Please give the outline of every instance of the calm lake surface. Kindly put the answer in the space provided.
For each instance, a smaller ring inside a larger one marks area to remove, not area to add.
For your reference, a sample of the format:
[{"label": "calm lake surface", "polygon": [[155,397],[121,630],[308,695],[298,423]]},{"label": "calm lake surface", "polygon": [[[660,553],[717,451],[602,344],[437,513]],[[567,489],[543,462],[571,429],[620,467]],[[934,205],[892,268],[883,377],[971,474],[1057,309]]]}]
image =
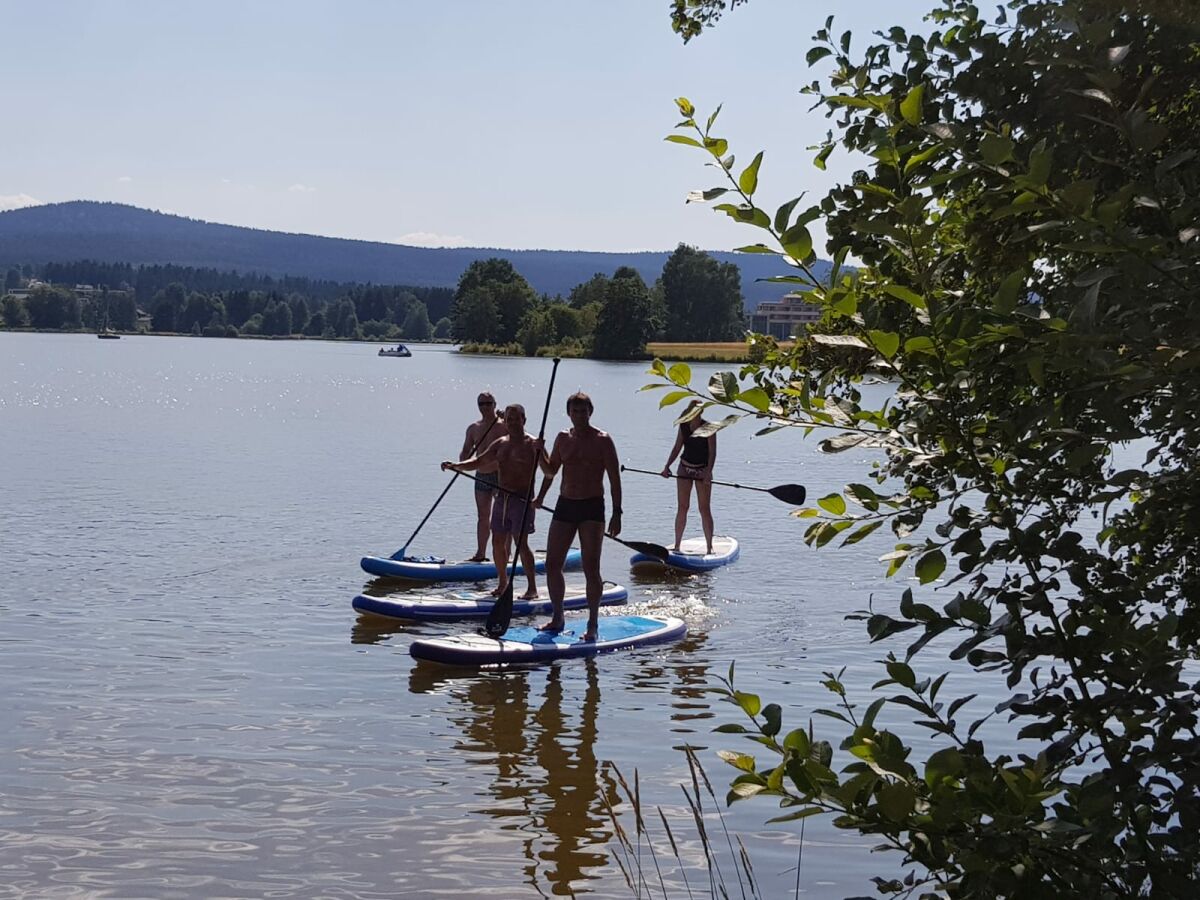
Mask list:
[{"label": "calm lake surface", "polygon": [[[819,686],[822,671],[847,666],[846,679],[866,692],[886,648],[867,646],[862,625],[843,618],[869,602],[892,607],[906,581],[886,582],[877,558],[895,543],[884,531],[846,550],[813,552],[801,542],[805,523],[768,495],[714,488],[716,530],[741,539],[741,561],[709,575],[674,581],[631,580],[626,549],[606,543],[603,575],[630,587],[631,610],[681,615],[691,631],[678,645],[513,671],[454,670],[414,663],[407,651],[412,638],[473,626],[389,627],[358,620],[349,603],[368,583],[359,556],[389,554],[403,543],[448,481],[437,462],[457,455],[479,389],[527,406],[535,432],[552,366],[548,360],[467,357],[417,346],[411,359],[378,358],[376,345],[136,337],[100,342],[90,335],[0,335],[0,898],[444,897],[632,896],[620,871],[609,805],[631,835],[635,821],[609,763],[639,783],[671,897],[688,895],[654,807],[662,807],[689,868],[684,871],[695,896],[709,895],[698,838],[680,785],[692,786],[683,745],[695,745],[720,798],[735,773],[714,752],[758,746],[711,730],[742,715],[704,690],[736,660],[739,686],[784,705],[784,729],[798,726],[833,698]],[[672,413],[659,410],[645,365],[566,360],[560,365],[548,435],[567,426],[564,398],[578,388],[594,396],[596,425],[611,432],[625,464],[660,469],[673,443]],[[756,438],[747,424],[721,433],[716,477],[753,484],[804,483],[812,500],[864,476],[869,453],[823,456],[796,432]],[[820,820],[807,820],[800,880],[804,897],[872,893],[868,878],[900,863]],[[726,809],[725,826],[745,842],[764,898],[793,895],[800,824],[764,825],[778,810],[766,799]],[[662,478],[625,474],[624,537],[670,543],[675,486]],[[461,478],[409,550],[461,558],[474,551],[471,483]],[[730,894],[740,896],[724,834],[713,819]],[[644,873],[661,897],[652,860],[643,848]],[[533,545],[544,545],[544,515]]]}]

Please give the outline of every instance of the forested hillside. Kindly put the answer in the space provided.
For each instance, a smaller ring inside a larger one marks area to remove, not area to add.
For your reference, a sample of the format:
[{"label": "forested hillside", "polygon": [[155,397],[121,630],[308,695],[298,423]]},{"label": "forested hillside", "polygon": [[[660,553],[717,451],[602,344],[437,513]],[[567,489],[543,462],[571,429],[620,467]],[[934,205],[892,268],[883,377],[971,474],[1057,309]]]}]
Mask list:
[{"label": "forested hillside", "polygon": [[[119,204],[77,201],[0,212],[0,265],[49,263],[82,260],[149,265],[173,265],[280,277],[289,276],[328,282],[390,284],[453,288],[470,263],[492,257],[508,258],[539,294],[564,295],[596,273],[611,273],[623,266],[636,270],[649,285],[659,277],[670,252],[622,253],[533,250],[510,251],[481,248],[424,248],[268,231],[205,222]],[[770,256],[714,252],[716,260],[735,263],[741,271],[742,290],[748,307],[783,294],[782,286],[756,280],[785,273],[787,269]]]}]

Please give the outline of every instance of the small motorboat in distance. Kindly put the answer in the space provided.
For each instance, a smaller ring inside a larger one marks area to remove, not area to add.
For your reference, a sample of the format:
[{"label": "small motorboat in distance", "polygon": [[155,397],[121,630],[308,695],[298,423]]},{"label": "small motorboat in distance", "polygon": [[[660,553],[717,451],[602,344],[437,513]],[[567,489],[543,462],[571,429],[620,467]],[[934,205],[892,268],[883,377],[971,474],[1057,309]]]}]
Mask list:
[{"label": "small motorboat in distance", "polygon": [[404,344],[397,344],[395,348],[380,348],[378,352],[378,356],[403,357],[411,357],[411,352]]}]

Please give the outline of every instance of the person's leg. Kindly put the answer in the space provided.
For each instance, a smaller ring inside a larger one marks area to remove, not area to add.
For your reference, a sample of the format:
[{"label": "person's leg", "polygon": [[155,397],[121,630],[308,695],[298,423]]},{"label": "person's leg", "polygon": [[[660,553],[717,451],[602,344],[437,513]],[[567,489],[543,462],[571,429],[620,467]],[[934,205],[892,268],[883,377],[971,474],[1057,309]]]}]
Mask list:
[{"label": "person's leg", "polygon": [[487,546],[490,534],[490,522],[492,503],[492,492],[475,490],[474,495],[477,508],[477,550],[471,561],[481,562],[487,559]]},{"label": "person's leg", "polygon": [[508,567],[510,541],[512,536],[507,531],[493,531],[493,556],[497,569],[498,583],[492,594],[497,597],[501,596],[506,590],[509,578]]},{"label": "person's leg", "polygon": [[546,625],[542,626],[542,630],[557,631],[564,627],[563,599],[565,594],[565,580],[563,572],[566,556],[575,537],[576,529],[572,523],[557,519],[552,519],[547,533],[546,578],[548,592],[552,605],[552,617]]},{"label": "person's leg", "polygon": [[536,570],[536,563],[531,546],[530,536],[532,532],[532,522],[528,520],[526,533],[519,547],[519,556],[525,571],[527,582],[527,589],[520,599],[537,599]]},{"label": "person's leg", "polygon": [[675,542],[672,549],[679,551],[687,520],[693,480],[680,476],[676,480],[677,490],[677,512],[675,520]]},{"label": "person's leg", "polygon": [[578,530],[583,569],[586,581],[586,593],[588,608],[588,620],[587,629],[582,639],[586,641],[595,640],[597,635],[600,602],[603,591],[603,583],[600,564],[603,542],[604,522],[587,521],[579,524]]},{"label": "person's leg", "polygon": [[707,553],[711,554],[713,550],[713,538],[714,530],[711,506],[712,483],[705,481],[696,481],[696,488],[697,502],[707,547]]}]

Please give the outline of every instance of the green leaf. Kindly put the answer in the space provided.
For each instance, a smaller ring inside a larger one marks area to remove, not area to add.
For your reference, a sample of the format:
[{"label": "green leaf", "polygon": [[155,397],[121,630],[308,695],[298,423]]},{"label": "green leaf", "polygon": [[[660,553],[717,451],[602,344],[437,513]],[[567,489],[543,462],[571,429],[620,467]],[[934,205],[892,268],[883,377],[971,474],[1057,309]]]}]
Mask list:
[{"label": "green leaf", "polygon": [[879,790],[878,797],[879,807],[886,817],[895,822],[903,821],[912,813],[915,807],[915,795],[911,787],[903,782],[893,782],[885,785]]},{"label": "green leaf", "polygon": [[920,126],[922,119],[922,105],[924,85],[919,83],[911,89],[900,105],[900,114],[909,125]]},{"label": "green leaf", "polygon": [[734,252],[752,253],[759,254],[774,254],[778,255],[780,251],[776,250],[761,243],[750,245],[735,248]]},{"label": "green leaf", "polygon": [[734,414],[716,422],[708,422],[695,429],[691,434],[696,437],[707,437],[737,422],[742,416]]},{"label": "green leaf", "polygon": [[810,749],[810,740],[807,732],[803,729],[794,729],[787,734],[783,741],[783,746],[787,749],[793,751],[800,757],[807,757]]},{"label": "green leaf", "polygon": [[817,500],[819,506],[832,514],[840,516],[844,514],[846,510],[846,504],[844,498],[838,493],[832,493]]},{"label": "green leaf", "polygon": [[797,261],[805,261],[812,252],[813,243],[811,235],[806,225],[798,223],[783,233],[780,241],[787,254]]},{"label": "green leaf", "polygon": [[763,152],[760,151],[739,177],[738,184],[740,189],[745,195],[750,196],[754,194],[757,188],[758,182],[758,173],[763,157]]},{"label": "green leaf", "polygon": [[904,301],[916,308],[923,310],[927,309],[926,299],[909,288],[899,285],[890,283],[883,286],[884,291],[891,296]]},{"label": "green leaf", "polygon": [[989,133],[980,141],[980,152],[985,162],[991,166],[997,166],[1013,158],[1014,143],[1011,139],[997,134]]},{"label": "green leaf", "polygon": [[708,150],[712,155],[718,159],[724,156],[728,149],[728,143],[725,139],[705,137],[703,140],[702,146]]},{"label": "green leaf", "polygon": [[823,146],[814,160],[814,166],[822,171],[826,171],[826,161],[831,154],[835,146],[834,144],[830,143]]},{"label": "green leaf", "polygon": [[1053,148],[1047,147],[1045,141],[1041,141],[1030,154],[1029,172],[1028,177],[1035,185],[1042,186],[1047,183],[1053,162]]},{"label": "green leaf", "polygon": [[770,404],[770,398],[766,391],[761,387],[755,386],[739,394],[739,399],[748,405],[761,412],[766,412]]},{"label": "green leaf", "polygon": [[716,198],[728,192],[727,188],[716,188],[700,191],[690,191],[686,198],[685,203],[706,202]]},{"label": "green leaf", "polygon": [[779,823],[793,821],[799,819],[821,814],[826,811],[819,807],[806,807],[799,810],[795,811],[776,817],[767,820],[768,823]]},{"label": "green leaf", "polygon": [[713,397],[720,401],[733,402],[739,395],[739,385],[736,376],[731,372],[718,372],[711,376],[708,383],[708,388]]},{"label": "green leaf", "polygon": [[935,346],[933,342],[930,338],[922,336],[916,336],[906,340],[904,344],[905,353],[922,353],[935,354]]},{"label": "green leaf", "polygon": [[682,387],[689,385],[691,378],[691,369],[687,364],[682,362],[671,365],[666,374],[670,381]]},{"label": "green leaf", "polygon": [[924,554],[916,563],[916,573],[921,584],[927,584],[938,578],[945,571],[946,561],[944,553],[940,549]]},{"label": "green leaf", "polygon": [[762,733],[770,737],[774,737],[780,731],[782,714],[781,707],[777,704],[772,703],[763,708],[763,715],[765,722],[761,729]]},{"label": "green leaf", "polygon": [[776,231],[782,234],[787,230],[792,211],[803,197],[801,196],[792,199],[779,207],[774,218],[774,227]]},{"label": "green leaf", "polygon": [[649,374],[653,374],[665,377],[666,373],[666,367],[664,362],[660,359],[657,358],[652,361],[651,367],[648,371]]},{"label": "green leaf", "polygon": [[915,674],[910,666],[902,662],[894,661],[888,661],[885,667],[890,677],[900,685],[907,688],[912,688],[916,683],[916,679]]},{"label": "green leaf", "polygon": [[734,691],[734,701],[751,717],[757,716],[761,708],[761,702],[758,695],[738,691]]},{"label": "green leaf", "polygon": [[1016,308],[1018,296],[1024,281],[1024,272],[1019,270],[1011,273],[1005,277],[992,301],[992,306],[995,311],[1004,314],[1010,313]]},{"label": "green leaf", "polygon": [[673,391],[663,396],[660,400],[660,409],[678,402],[683,399],[693,396],[690,391]]},{"label": "green leaf", "polygon": [[668,136],[663,140],[670,142],[701,148],[704,146],[697,140],[685,135],[677,135],[673,134]]},{"label": "green leaf", "polygon": [[887,332],[875,330],[870,330],[868,333],[874,346],[885,358],[890,359],[895,356],[900,344],[900,336],[894,332]]},{"label": "green leaf", "polygon": [[680,114],[687,118],[694,117],[695,109],[692,103],[685,97],[680,97],[675,100]]},{"label": "green leaf", "polygon": [[843,541],[841,546],[846,546],[854,544],[862,540],[883,525],[883,520],[877,520],[861,526],[852,533]]},{"label": "green leaf", "polygon": [[708,117],[705,130],[706,132],[710,131],[718,116],[723,106],[719,104],[709,117]]},{"label": "green leaf", "polygon": [[822,59],[832,55],[832,50],[826,47],[820,46],[814,46],[806,54],[806,63],[811,66]]}]

